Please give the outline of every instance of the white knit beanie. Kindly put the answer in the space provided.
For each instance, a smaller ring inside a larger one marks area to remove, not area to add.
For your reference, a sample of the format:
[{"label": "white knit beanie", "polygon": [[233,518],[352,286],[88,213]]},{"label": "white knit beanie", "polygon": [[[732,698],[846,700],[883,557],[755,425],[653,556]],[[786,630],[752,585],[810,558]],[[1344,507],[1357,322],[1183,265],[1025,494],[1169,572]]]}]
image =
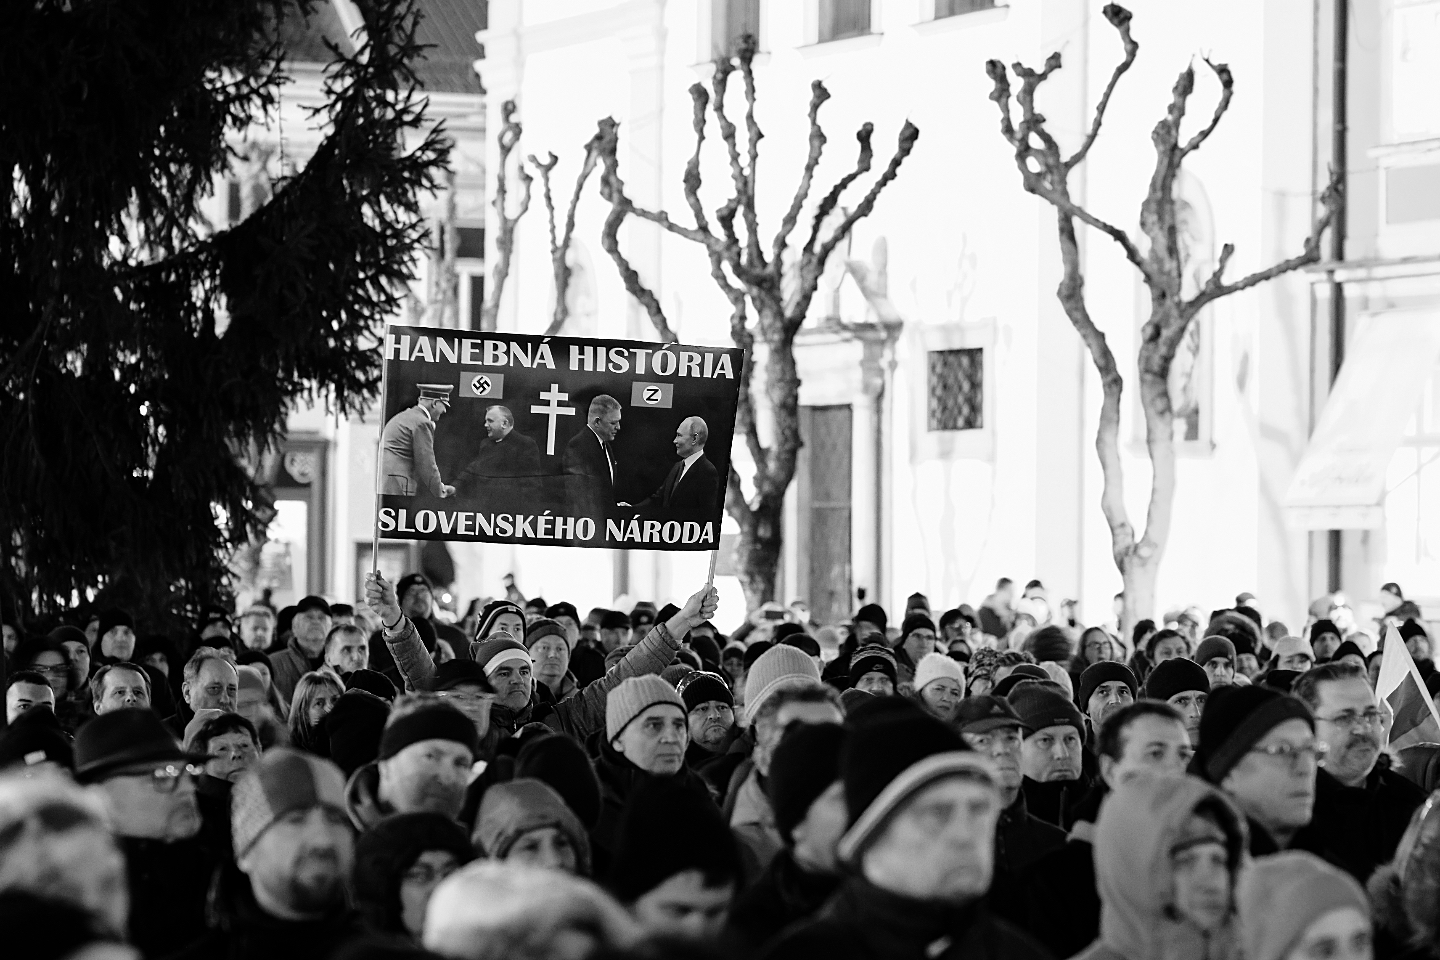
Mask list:
[{"label": "white knit beanie", "polygon": [[916,667],[913,686],[917,693],[934,680],[945,678],[954,680],[963,691],[965,687],[965,677],[962,665],[943,653],[930,653],[923,656]]},{"label": "white knit beanie", "polygon": [[606,739],[612,743],[637,716],[650,707],[659,704],[671,704],[677,707],[683,716],[686,712],[684,702],[673,686],[656,675],[643,675],[626,679],[609,691],[606,701]]},{"label": "white knit beanie", "polygon": [[781,643],[769,649],[754,662],[746,674],[744,692],[744,700],[747,722],[751,722],[762,703],[780,688],[801,681],[821,682],[820,673],[813,659],[798,648]]}]

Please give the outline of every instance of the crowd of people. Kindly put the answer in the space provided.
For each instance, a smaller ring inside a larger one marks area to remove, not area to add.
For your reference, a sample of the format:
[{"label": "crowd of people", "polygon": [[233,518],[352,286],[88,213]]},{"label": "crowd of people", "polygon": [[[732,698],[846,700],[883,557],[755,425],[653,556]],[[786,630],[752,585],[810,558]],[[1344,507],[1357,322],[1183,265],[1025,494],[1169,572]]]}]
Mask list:
[{"label": "crowd of people", "polygon": [[580,613],[572,604],[514,597],[474,606],[457,625],[438,615],[430,582],[414,573],[393,584],[376,572],[355,607],[312,596],[284,609],[207,610],[185,641],[143,633],[125,610],[105,610],[37,636],[6,625],[5,726],[0,735],[0,954],[33,960],[425,958],[535,960],[622,958],[1240,960],[1440,960],[1440,744],[1386,750],[1395,711],[1374,692],[1385,628],[1395,626],[1433,697],[1440,689],[1422,612],[1392,583],[1382,588],[1383,616],[1367,630],[1339,595],[1318,600],[1301,628],[1265,620],[1248,593],[1227,610],[1178,610],[1129,630],[1077,624],[1073,604],[1051,609],[1042,584],[1001,581],[982,605],[933,612],[927,597],[912,594],[899,618],[870,603],[843,624],[815,625],[802,605],[763,608],[727,637],[714,626],[718,594],[706,584],[683,604]]}]

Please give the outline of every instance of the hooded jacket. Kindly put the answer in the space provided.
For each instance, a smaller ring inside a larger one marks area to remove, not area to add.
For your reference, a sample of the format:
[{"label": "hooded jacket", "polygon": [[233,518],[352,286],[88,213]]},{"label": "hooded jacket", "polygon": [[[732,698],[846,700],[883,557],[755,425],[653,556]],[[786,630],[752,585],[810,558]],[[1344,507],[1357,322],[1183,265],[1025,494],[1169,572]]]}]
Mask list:
[{"label": "hooded jacket", "polygon": [[[511,734],[529,722],[544,722],[553,729],[583,742],[595,731],[604,729],[606,700],[609,691],[629,677],[658,673],[671,663],[680,648],[679,638],[673,638],[665,624],[657,624],[626,656],[599,679],[558,702],[550,703],[550,691],[539,692],[543,685],[536,679],[529,703],[519,711],[512,711],[497,704],[491,710],[491,725]],[[433,656],[425,647],[415,626],[406,617],[399,632],[385,640],[408,692],[427,691],[433,686],[436,666]]]},{"label": "hooded jacket", "polygon": [[1217,818],[1225,834],[1232,878],[1237,874],[1246,848],[1246,831],[1243,818],[1221,791],[1195,777],[1173,778],[1145,777],[1129,782],[1110,794],[1096,826],[1094,847],[1097,884],[1102,905],[1099,940],[1077,956],[1076,960],[1224,960],[1238,956],[1233,916],[1216,934],[1208,936],[1172,916],[1173,877],[1170,853],[1185,822],[1199,810]]},{"label": "hooded jacket", "polygon": [[379,779],[378,761],[371,761],[355,770],[347,782],[345,792],[346,811],[353,826],[360,832],[368,830],[395,811],[378,797]]}]

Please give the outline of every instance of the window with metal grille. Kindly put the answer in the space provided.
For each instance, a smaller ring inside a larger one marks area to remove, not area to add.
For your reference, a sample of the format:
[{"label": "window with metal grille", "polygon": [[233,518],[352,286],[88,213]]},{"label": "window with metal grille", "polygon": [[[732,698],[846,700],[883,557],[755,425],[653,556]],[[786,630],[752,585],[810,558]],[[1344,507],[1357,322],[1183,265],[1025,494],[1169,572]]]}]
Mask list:
[{"label": "window with metal grille", "polygon": [[871,33],[871,0],[818,0],[818,25],[817,42],[823,43]]},{"label": "window with metal grille", "polygon": [[760,0],[711,0],[711,42],[713,59],[733,57],[737,54],[740,39],[747,34],[754,36],[758,43],[760,39]]},{"label": "window with metal grille", "polygon": [[927,418],[929,431],[952,431],[982,429],[984,425],[983,412],[984,379],[983,348],[928,351],[928,389]]},{"label": "window with metal grille", "polygon": [[934,19],[937,20],[993,8],[995,5],[994,0],[934,0]]}]

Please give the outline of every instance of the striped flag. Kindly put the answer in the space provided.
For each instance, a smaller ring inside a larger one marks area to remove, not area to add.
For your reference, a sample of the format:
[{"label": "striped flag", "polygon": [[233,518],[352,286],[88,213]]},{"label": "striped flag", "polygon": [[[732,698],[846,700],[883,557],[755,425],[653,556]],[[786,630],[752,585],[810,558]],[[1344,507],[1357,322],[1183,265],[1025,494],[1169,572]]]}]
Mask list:
[{"label": "striped flag", "polygon": [[1386,700],[1394,710],[1394,722],[1390,732],[1389,746],[1396,750],[1422,743],[1440,743],[1440,717],[1410,654],[1394,626],[1387,629],[1381,667],[1376,688],[1377,695]]}]

